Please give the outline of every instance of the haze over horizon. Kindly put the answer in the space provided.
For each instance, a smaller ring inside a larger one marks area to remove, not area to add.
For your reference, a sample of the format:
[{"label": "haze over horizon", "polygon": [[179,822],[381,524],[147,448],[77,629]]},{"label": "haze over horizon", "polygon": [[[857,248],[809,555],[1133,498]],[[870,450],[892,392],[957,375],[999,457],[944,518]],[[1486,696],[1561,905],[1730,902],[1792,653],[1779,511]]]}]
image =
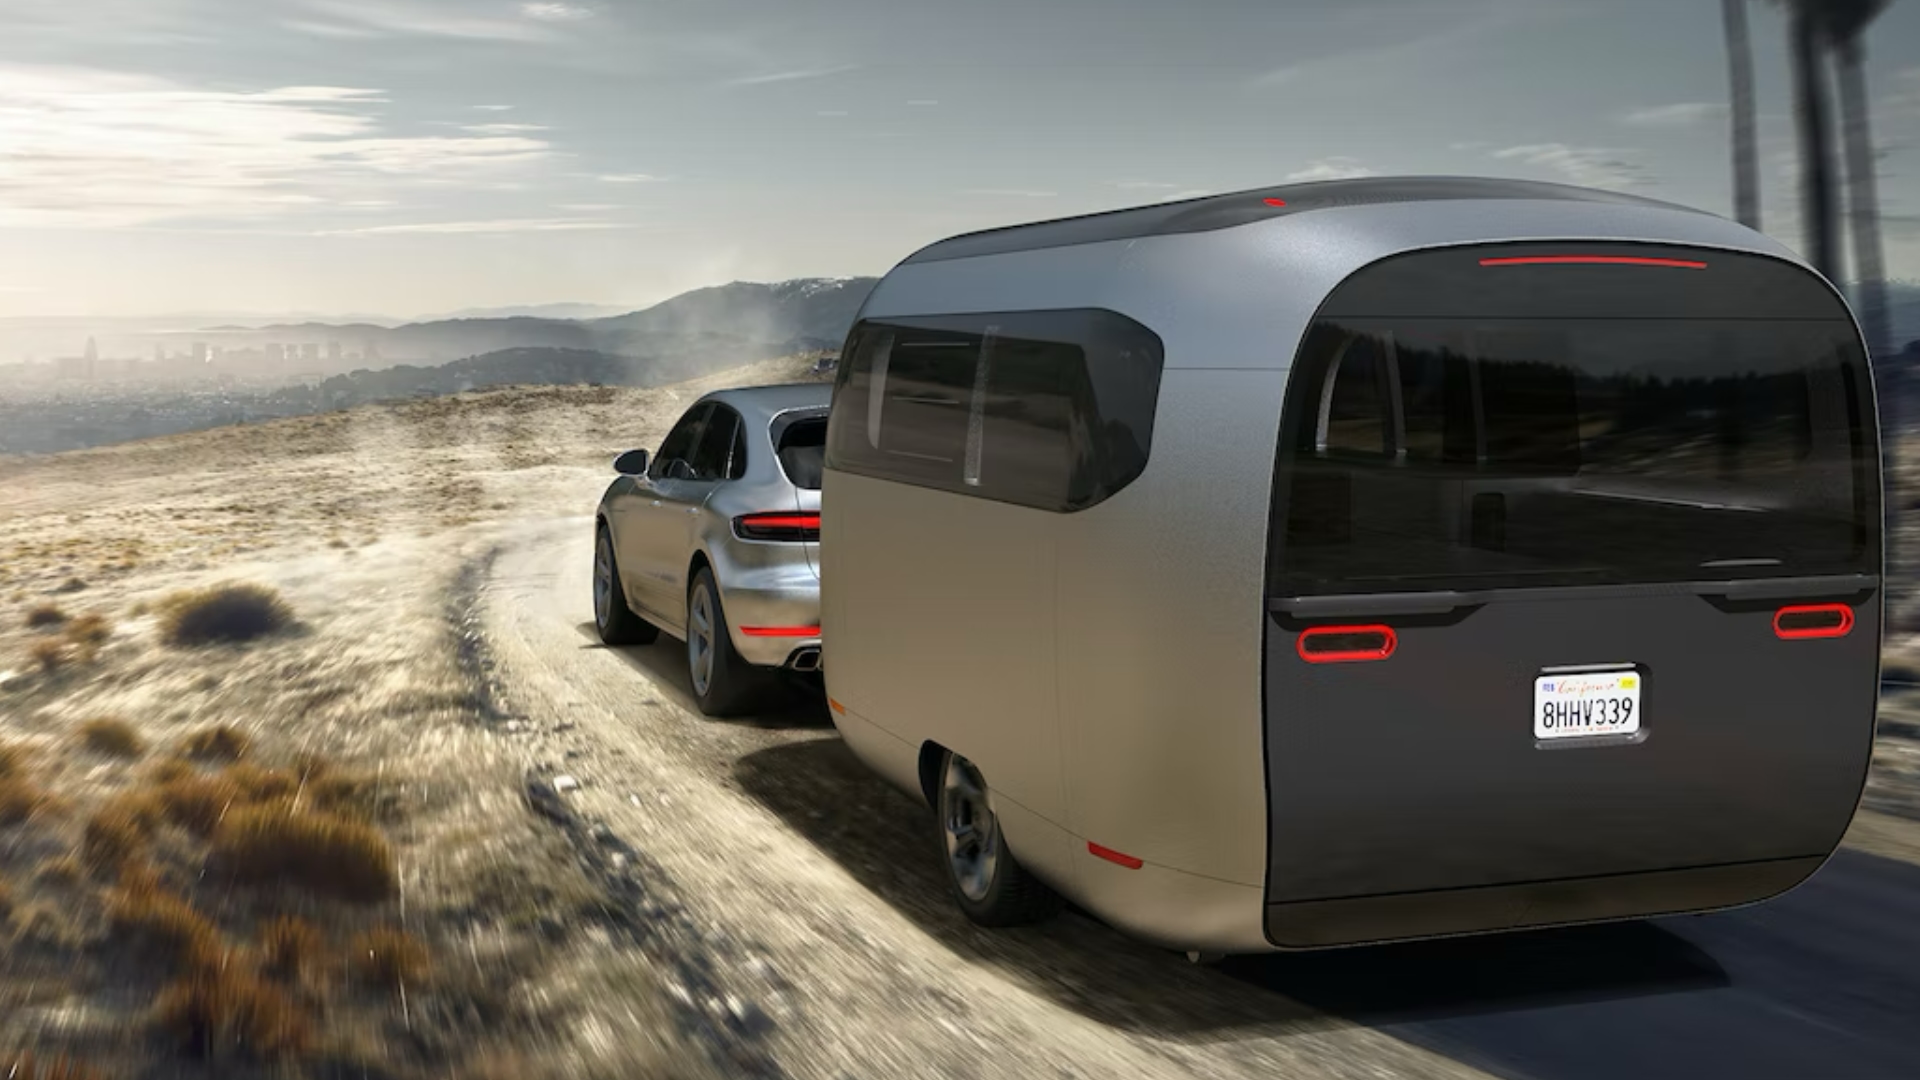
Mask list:
[{"label": "haze over horizon", "polygon": [[[921,244],[973,229],[1303,179],[1421,172],[1527,177],[1622,189],[1728,214],[1726,70],[1718,4],[1617,0],[1355,0],[1337,5],[1050,3],[1043,11],[1005,0],[967,6],[834,0],[800,11],[765,0],[644,4],[591,0],[270,0],[240,8],[207,0],[79,0],[56,7],[3,0],[11,30],[0,50],[0,317],[163,317],[198,311],[254,319],[375,313],[399,321],[468,310],[564,303],[634,310],[707,284],[878,274]],[[1895,3],[1875,24],[1867,49],[1889,277],[1920,280],[1920,53],[1920,6]],[[1791,100],[1780,12],[1753,7],[1765,231],[1800,247]]]}]

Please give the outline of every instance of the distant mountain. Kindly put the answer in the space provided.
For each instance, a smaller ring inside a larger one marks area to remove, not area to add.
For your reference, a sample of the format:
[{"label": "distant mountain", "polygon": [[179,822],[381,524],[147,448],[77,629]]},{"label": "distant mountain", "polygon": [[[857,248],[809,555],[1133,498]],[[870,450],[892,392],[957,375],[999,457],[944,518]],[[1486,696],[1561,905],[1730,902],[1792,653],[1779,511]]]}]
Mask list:
[{"label": "distant mountain", "polygon": [[[578,319],[515,315],[440,319],[389,327],[371,323],[343,325],[314,322],[250,327],[227,326],[163,335],[168,351],[183,351],[189,342],[203,342],[231,350],[263,349],[275,345],[320,345],[321,360],[299,360],[297,370],[329,375],[396,364],[442,365],[470,357],[516,349],[574,350],[645,359],[650,362],[693,362],[703,351],[717,355],[759,354],[768,345],[789,352],[838,347],[877,278],[812,278],[770,284],[740,282],[692,291],[639,311],[604,318]],[[333,360],[330,342],[341,345],[342,359]]]},{"label": "distant mountain", "polygon": [[549,303],[551,304],[467,309],[421,317],[414,322],[431,322],[461,319],[484,319],[524,317],[560,320],[585,320],[612,317],[633,311],[632,306],[622,306],[576,303]]}]

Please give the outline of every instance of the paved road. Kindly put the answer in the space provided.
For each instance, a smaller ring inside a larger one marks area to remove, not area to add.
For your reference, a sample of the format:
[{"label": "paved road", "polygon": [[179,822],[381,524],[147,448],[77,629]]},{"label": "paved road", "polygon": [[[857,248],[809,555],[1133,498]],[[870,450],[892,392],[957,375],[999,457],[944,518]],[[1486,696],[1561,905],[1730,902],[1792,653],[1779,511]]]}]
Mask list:
[{"label": "paved road", "polygon": [[[689,707],[677,643],[613,651],[593,638],[588,604],[589,522],[573,518],[528,526],[493,565],[484,622],[508,699],[536,727],[565,717],[573,769],[588,782],[576,801],[652,857],[722,938],[750,940],[749,953],[779,968],[796,1004],[767,1047],[791,1076],[1151,1076],[1524,1077],[1533,1080],[1920,1076],[1920,866],[1845,850],[1809,884],[1770,905],[1719,915],[1514,936],[1278,957],[1236,958],[1207,969],[1128,940],[1078,912],[1040,929],[988,934],[963,922],[945,896],[925,810],[869,775],[843,748],[817,704],[741,723],[706,720]],[[743,995],[759,985],[740,972]]]}]

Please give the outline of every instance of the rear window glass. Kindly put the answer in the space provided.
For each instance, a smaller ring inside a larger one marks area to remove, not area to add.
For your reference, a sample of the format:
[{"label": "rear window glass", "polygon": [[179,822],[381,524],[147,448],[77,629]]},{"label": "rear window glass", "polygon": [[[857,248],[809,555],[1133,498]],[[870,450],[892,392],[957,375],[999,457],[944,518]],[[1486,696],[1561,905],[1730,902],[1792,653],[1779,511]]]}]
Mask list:
[{"label": "rear window glass", "polygon": [[[1672,581],[1877,572],[1879,553],[1877,453],[1870,388],[1853,324],[1818,281],[1787,264],[1715,253],[1704,271],[1763,278],[1758,287],[1778,295],[1801,289],[1787,318],[1766,307],[1742,317],[1646,317],[1635,291],[1694,288],[1679,271],[1555,266],[1501,269],[1502,278],[1461,294],[1455,314],[1399,315],[1389,295],[1374,294],[1384,313],[1325,315],[1310,329],[1290,380],[1276,485],[1270,587],[1280,596]],[[1551,300],[1566,278],[1537,289],[1532,277],[1589,274],[1573,315]]]},{"label": "rear window glass", "polygon": [[791,421],[780,431],[776,454],[783,471],[791,483],[804,490],[820,490],[827,428],[827,415],[822,415]]}]

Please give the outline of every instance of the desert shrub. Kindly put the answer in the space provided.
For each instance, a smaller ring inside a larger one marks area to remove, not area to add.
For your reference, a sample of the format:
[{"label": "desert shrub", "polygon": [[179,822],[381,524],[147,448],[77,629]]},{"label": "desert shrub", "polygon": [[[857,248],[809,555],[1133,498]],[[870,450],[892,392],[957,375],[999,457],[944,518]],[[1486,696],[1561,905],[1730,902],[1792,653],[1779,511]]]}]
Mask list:
[{"label": "desert shrub", "polygon": [[273,921],[263,928],[259,936],[260,950],[270,971],[288,977],[297,977],[313,969],[319,961],[324,945],[320,931],[310,923],[297,917],[283,916]]},{"label": "desert shrub", "polygon": [[111,638],[113,629],[111,623],[104,615],[97,613],[88,613],[72,620],[66,625],[65,634],[68,639],[76,644],[96,648]]},{"label": "desert shrub", "polygon": [[30,658],[45,672],[51,673],[64,666],[69,657],[69,646],[66,642],[56,639],[49,639],[36,642],[29,649]]},{"label": "desert shrub", "polygon": [[311,1048],[312,1036],[307,1019],[282,992],[238,963],[199,968],[164,988],[155,1005],[155,1024],[179,1040],[184,1049],[198,1056],[211,1056],[215,1048],[237,1047],[248,1056],[266,1061],[301,1055]]},{"label": "desert shrub", "polygon": [[86,862],[97,868],[118,869],[143,850],[154,830],[165,817],[164,807],[147,791],[133,791],[120,794],[111,799],[88,820],[83,833],[82,853]]},{"label": "desert shrub", "polygon": [[274,590],[263,586],[248,584],[230,584],[172,594],[161,601],[161,633],[164,641],[174,646],[193,646],[225,642],[244,642],[268,635],[289,626],[293,620],[291,609]]},{"label": "desert shrub", "polygon": [[287,770],[265,769],[241,762],[222,771],[221,776],[236,789],[240,797],[249,802],[260,802],[293,796],[300,786],[298,778]]},{"label": "desert shrub", "polygon": [[251,738],[243,732],[226,725],[215,725],[200,730],[189,736],[184,745],[184,752],[194,758],[208,760],[237,761],[247,754],[251,746]]},{"label": "desert shrub", "polygon": [[325,813],[297,811],[288,800],[231,810],[213,837],[213,855],[238,880],[257,884],[276,883],[295,885],[315,894],[366,903],[382,901],[392,894],[398,882],[391,848],[379,832],[366,824]]},{"label": "desert shrub", "polygon": [[19,746],[11,743],[0,743],[0,778],[9,778],[21,775],[25,769],[26,756]]},{"label": "desert shrub", "polygon": [[0,922],[8,919],[12,914],[14,902],[12,888],[6,880],[0,878]]},{"label": "desert shrub", "polygon": [[0,774],[0,827],[18,824],[25,821],[43,808],[47,800],[45,793],[24,776]]},{"label": "desert shrub", "polygon": [[40,604],[29,610],[26,617],[27,624],[30,628],[41,629],[60,625],[66,622],[68,617],[61,608],[53,604]]},{"label": "desert shrub", "polygon": [[167,819],[198,836],[209,837],[241,794],[229,781],[216,777],[190,773],[157,783],[152,790],[153,796],[163,808]]},{"label": "desert shrub", "polygon": [[357,977],[368,984],[395,991],[408,983],[418,983],[428,969],[428,952],[420,942],[404,932],[388,928],[380,928],[357,936],[352,943],[352,968]]},{"label": "desert shrub", "polygon": [[80,860],[72,855],[64,855],[48,859],[41,863],[36,870],[35,875],[37,881],[45,884],[57,886],[75,886],[85,881],[85,870]]},{"label": "desert shrub", "polygon": [[102,717],[86,721],[78,729],[78,739],[88,750],[104,755],[125,758],[137,758],[145,751],[145,742],[131,725],[117,718]]},{"label": "desert shrub", "polygon": [[183,968],[218,967],[224,957],[219,932],[188,900],[165,887],[151,871],[141,868],[123,875],[122,882],[110,901],[108,911],[110,927],[115,939],[149,951],[167,963]]},{"label": "desert shrub", "polygon": [[63,1054],[43,1063],[39,1061],[30,1052],[17,1055],[0,1055],[0,1075],[10,1080],[104,1080],[103,1074]]},{"label": "desert shrub", "polygon": [[162,784],[185,777],[197,775],[193,767],[185,761],[177,757],[168,757],[155,762],[147,774],[151,781],[157,784]]}]

